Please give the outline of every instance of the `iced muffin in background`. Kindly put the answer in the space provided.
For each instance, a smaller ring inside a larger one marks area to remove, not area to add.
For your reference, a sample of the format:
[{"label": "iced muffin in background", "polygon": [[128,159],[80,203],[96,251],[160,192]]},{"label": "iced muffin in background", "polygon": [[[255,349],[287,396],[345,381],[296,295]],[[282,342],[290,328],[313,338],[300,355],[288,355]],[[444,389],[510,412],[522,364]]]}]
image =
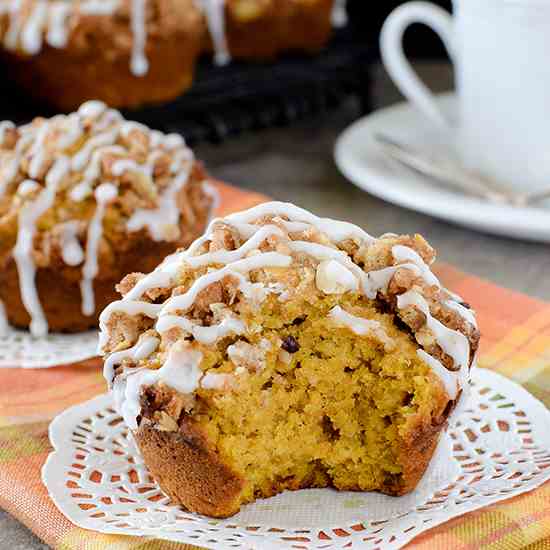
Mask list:
[{"label": "iced muffin in background", "polygon": [[77,332],[96,326],[99,314],[116,296],[115,285],[126,274],[137,269],[151,270],[168,254],[188,245],[204,231],[212,209],[214,192],[203,169],[179,135],[166,135],[125,119],[120,114],[96,100],[82,105],[77,112],[49,119],[39,118],[24,126],[17,127],[9,122],[0,122],[0,296],[2,324],[8,322],[17,327],[29,327],[34,335],[43,335],[48,331]]}]

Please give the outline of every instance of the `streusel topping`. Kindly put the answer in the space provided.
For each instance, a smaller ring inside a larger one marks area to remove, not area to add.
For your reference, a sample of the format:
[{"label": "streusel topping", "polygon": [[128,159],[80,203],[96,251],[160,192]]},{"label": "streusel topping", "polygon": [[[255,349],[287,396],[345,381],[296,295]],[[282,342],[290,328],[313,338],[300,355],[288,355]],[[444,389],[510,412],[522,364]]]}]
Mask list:
[{"label": "streusel topping", "polygon": [[[416,342],[418,357],[427,364],[440,379],[452,400],[467,386],[468,373],[478,346],[479,334],[473,313],[461,299],[444,288],[429,267],[436,254],[421,236],[387,236],[377,239],[353,224],[320,218],[291,204],[272,202],[212,222],[207,232],[186,251],[170,256],[150,275],[132,274],[119,285],[124,297],[109,306],[101,316],[101,349],[107,355],[104,374],[111,385],[116,377],[122,382],[120,400],[125,403],[129,426],[135,426],[141,387],[160,382],[177,390],[185,380],[186,394],[200,387],[207,373],[207,350],[227,342],[228,338],[245,338],[230,345],[225,352],[235,364],[235,374],[260,368],[270,343],[253,348],[245,342],[263,329],[253,323],[254,315],[273,296],[284,302],[312,302],[320,297],[353,294],[374,301],[380,311],[393,313]],[[348,328],[356,334],[367,336],[391,351],[396,345],[382,323],[375,320],[359,318],[354,310],[334,305],[327,315],[334,326]],[[282,361],[295,350],[292,342],[280,342]],[[221,388],[230,387],[225,376],[219,383]],[[185,372],[175,367],[179,359],[185,366]],[[209,377],[207,384],[212,388],[215,380]],[[135,370],[137,365],[149,368]]]}]

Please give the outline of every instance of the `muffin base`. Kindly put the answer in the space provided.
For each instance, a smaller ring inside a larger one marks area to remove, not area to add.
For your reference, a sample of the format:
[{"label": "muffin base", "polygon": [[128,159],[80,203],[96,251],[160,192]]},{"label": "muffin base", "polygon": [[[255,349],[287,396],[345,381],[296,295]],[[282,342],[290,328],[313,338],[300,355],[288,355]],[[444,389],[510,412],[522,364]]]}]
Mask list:
[{"label": "muffin base", "polygon": [[[245,480],[224,463],[215,451],[210,448],[204,434],[190,422],[182,422],[178,432],[161,431],[158,426],[147,420],[142,420],[139,427],[133,434],[148,469],[164,492],[175,502],[180,504],[190,511],[218,518],[233,516],[245,502],[241,501],[241,493]],[[392,496],[401,496],[412,492],[423,476],[437,447],[441,433],[447,424],[444,420],[434,426],[425,426],[406,435],[399,460],[404,475],[393,483],[380,488],[378,492]],[[310,488],[334,488],[331,479],[326,475],[320,475],[310,479],[288,478],[271,486],[269,492],[256,496],[266,498],[278,494],[285,490],[296,490]],[[358,487],[349,486],[345,490],[354,491],[363,491]]]}]

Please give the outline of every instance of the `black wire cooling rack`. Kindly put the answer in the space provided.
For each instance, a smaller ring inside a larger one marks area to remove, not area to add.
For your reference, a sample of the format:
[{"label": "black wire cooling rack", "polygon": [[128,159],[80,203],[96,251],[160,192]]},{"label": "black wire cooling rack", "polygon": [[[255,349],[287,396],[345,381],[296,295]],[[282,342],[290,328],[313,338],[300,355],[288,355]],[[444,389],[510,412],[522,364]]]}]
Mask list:
[{"label": "black wire cooling rack", "polygon": [[[208,56],[199,61],[193,86],[188,92],[168,104],[124,112],[125,116],[166,132],[180,131],[191,144],[205,141],[220,142],[246,131],[290,124],[296,120],[318,115],[327,110],[335,107],[352,94],[359,98],[363,111],[368,112],[370,105],[370,68],[378,55],[377,30],[373,28],[373,8],[363,0],[348,0],[349,24],[344,28],[336,30],[329,44],[318,54],[313,56],[290,54],[268,63],[233,62],[225,67],[215,67]],[[51,116],[52,112],[22,96],[18,90],[12,88],[8,75],[0,80],[0,119],[10,119],[19,123],[27,121],[38,115]]]}]

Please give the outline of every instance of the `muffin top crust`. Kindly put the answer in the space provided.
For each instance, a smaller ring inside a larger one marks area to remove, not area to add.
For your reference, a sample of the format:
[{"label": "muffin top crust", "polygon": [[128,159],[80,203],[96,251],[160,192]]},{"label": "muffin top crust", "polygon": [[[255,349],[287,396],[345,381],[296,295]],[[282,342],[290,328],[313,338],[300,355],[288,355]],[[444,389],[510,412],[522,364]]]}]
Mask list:
[{"label": "muffin top crust", "polygon": [[0,267],[12,259],[17,263],[22,299],[32,319],[31,332],[44,335],[47,329],[34,282],[36,268],[52,265],[59,257],[65,266],[79,266],[82,271],[82,311],[89,316],[94,311],[93,280],[97,276],[102,257],[124,249],[137,236],[178,244],[182,238],[181,227],[195,224],[196,213],[186,199],[198,185],[201,189],[202,207],[209,211],[213,193],[202,170],[181,136],[174,134],[166,135],[137,123],[126,121],[118,111],[109,109],[101,102],[91,101],[82,105],[77,112],[48,119],[38,118],[26,125],[18,127],[8,121],[0,122]]},{"label": "muffin top crust", "polygon": [[[444,288],[429,267],[435,259],[435,252],[421,236],[400,236],[389,234],[377,239],[353,224],[318,217],[291,204],[271,202],[212,222],[206,233],[187,250],[170,256],[150,275],[130,274],[118,286],[123,298],[107,307],[100,317],[100,349],[106,355],[104,373],[109,385],[114,383],[130,426],[135,427],[140,408],[139,397],[142,386],[161,383],[183,393],[191,393],[200,388],[223,390],[230,387],[231,379],[249,370],[260,368],[270,343],[248,344],[263,328],[254,324],[255,312],[270,300],[306,305],[329,295],[337,297],[350,293],[373,301],[380,312],[392,314],[401,328],[417,343],[417,355],[434,371],[452,401],[467,387],[468,374],[478,348],[479,334],[473,312],[459,297]],[[389,350],[396,345],[382,323],[357,316],[352,309],[343,307],[336,301],[328,316],[335,326],[345,326],[357,334],[367,336]],[[243,336],[225,350],[235,367],[234,373],[208,373],[208,351],[222,344],[228,337]],[[282,355],[293,353],[296,342],[286,341],[280,345]]]}]

